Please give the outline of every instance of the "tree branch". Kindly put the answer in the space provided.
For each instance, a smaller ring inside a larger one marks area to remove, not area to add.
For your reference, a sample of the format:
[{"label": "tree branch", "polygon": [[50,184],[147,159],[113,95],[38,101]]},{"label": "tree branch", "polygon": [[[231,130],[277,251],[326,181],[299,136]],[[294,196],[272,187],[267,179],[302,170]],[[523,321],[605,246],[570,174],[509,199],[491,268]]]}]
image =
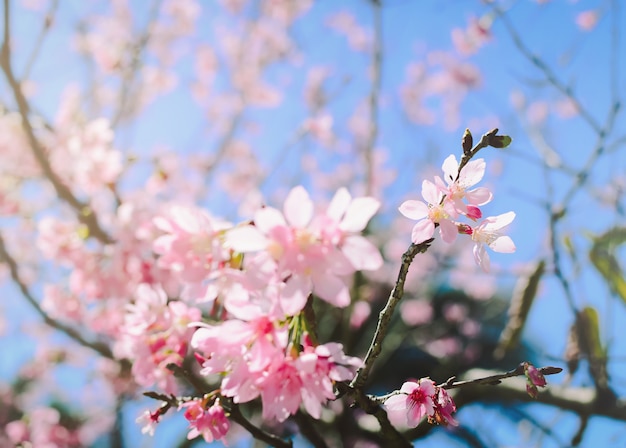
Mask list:
[{"label": "tree branch", "polygon": [[380,313],[376,330],[374,336],[364,360],[363,365],[358,369],[354,378],[350,384],[350,388],[361,388],[365,383],[376,359],[380,355],[382,348],[382,344],[387,332],[393,314],[397,305],[402,298],[404,293],[404,285],[408,271],[410,265],[417,254],[426,252],[433,240],[432,238],[419,244],[412,243],[407,250],[402,256],[402,262],[395,285],[391,292],[386,305]]},{"label": "tree branch", "polygon": [[105,343],[89,341],[79,332],[75,329],[56,320],[51,317],[43,310],[38,302],[34,297],[25,282],[21,279],[17,262],[8,252],[2,236],[0,234],[0,262],[4,262],[8,265],[11,277],[13,281],[19,288],[23,296],[33,308],[41,317],[47,325],[62,332],[81,345],[94,351],[104,357],[110,359],[115,360],[110,348]]},{"label": "tree branch", "polygon": [[77,199],[69,188],[54,171],[41,144],[37,139],[29,118],[30,108],[21,88],[20,82],[16,79],[11,65],[10,34],[10,0],[4,0],[4,32],[3,41],[0,52],[0,65],[14,96],[22,121],[22,126],[31,149],[44,175],[52,184],[59,198],[66,202],[75,210],[79,220],[88,227],[89,233],[103,243],[112,243],[112,239],[101,227],[96,216],[89,206]]}]

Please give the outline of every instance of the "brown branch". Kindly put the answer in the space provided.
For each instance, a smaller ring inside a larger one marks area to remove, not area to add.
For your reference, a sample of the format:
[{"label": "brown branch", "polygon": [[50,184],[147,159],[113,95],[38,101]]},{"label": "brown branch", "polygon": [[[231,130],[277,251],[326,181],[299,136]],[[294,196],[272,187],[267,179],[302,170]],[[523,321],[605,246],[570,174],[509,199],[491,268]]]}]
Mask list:
[{"label": "brown branch", "polygon": [[30,73],[43,46],[44,41],[54,22],[54,16],[58,7],[59,0],[53,0],[50,4],[43,23],[32,51],[29,56],[22,75],[22,79],[28,79]]},{"label": "brown branch", "polygon": [[104,243],[112,243],[112,239],[101,227],[96,216],[89,206],[77,199],[69,188],[54,171],[41,144],[36,137],[35,133],[29,118],[30,107],[22,91],[20,83],[16,78],[11,65],[10,36],[10,0],[4,0],[4,32],[3,41],[0,52],[0,65],[12,91],[22,120],[22,126],[27,138],[30,147],[44,175],[52,184],[58,196],[75,210],[79,220],[89,228],[89,234]]},{"label": "brown branch", "polygon": [[245,429],[256,439],[266,443],[270,446],[280,448],[290,448],[293,446],[291,441],[282,439],[259,428],[245,418],[236,404],[233,404],[228,410],[230,414],[230,418]]},{"label": "brown branch", "polygon": [[82,346],[92,350],[104,357],[110,359],[115,360],[110,348],[106,344],[87,340],[79,331],[56,320],[49,316],[42,308],[31,292],[25,282],[21,279],[17,262],[8,252],[2,236],[0,234],[0,262],[4,262],[8,265],[11,277],[21,292],[23,296],[47,325],[65,334]]},{"label": "brown branch", "polygon": [[[518,367],[507,372],[472,378],[460,381],[456,381],[452,378],[440,385],[441,388],[446,389],[453,389],[462,387],[466,387],[470,385],[499,385],[503,379],[524,376],[525,372],[524,363],[521,363]],[[564,369],[557,367],[548,366],[537,369],[544,375],[551,375],[560,373]]]},{"label": "brown branch", "polygon": [[316,448],[328,448],[327,443],[313,424],[311,416],[299,410],[292,418],[297,424],[301,434]]},{"label": "brown branch", "polygon": [[[526,381],[522,378],[512,378],[494,388],[487,388],[480,384],[471,384],[458,390],[453,397],[455,403],[458,408],[474,403],[496,402],[505,403],[536,403],[543,404],[582,415],[591,415],[607,417],[620,421],[626,421],[626,400],[622,399],[608,405],[599,401],[597,391],[593,388],[575,388],[558,385],[552,385],[541,391],[536,399],[532,398],[525,390]],[[411,440],[424,437],[434,426],[424,421],[416,428],[409,431],[405,434]],[[469,381],[493,375],[493,371],[480,369],[473,369],[464,374],[464,379]]]},{"label": "brown branch", "polygon": [[374,35],[370,69],[372,78],[369,96],[369,110],[370,120],[369,132],[364,147],[364,151],[366,170],[365,185],[366,183],[366,195],[371,195],[373,186],[374,176],[374,165],[373,154],[379,132],[379,99],[381,86],[383,55],[382,46],[383,40],[382,17],[382,10],[380,0],[371,0],[373,9]]},{"label": "brown branch", "polygon": [[154,0],[151,6],[147,23],[145,29],[141,34],[133,48],[130,64],[126,67],[125,74],[123,75],[118,108],[111,120],[111,127],[114,129],[120,122],[126,112],[131,87],[135,80],[135,75],[137,72],[144,52],[151,38],[151,29],[153,22],[157,19],[159,10],[162,0]]},{"label": "brown branch", "polygon": [[402,261],[395,285],[384,308],[380,313],[376,330],[362,366],[358,369],[354,379],[350,382],[350,387],[355,388],[361,388],[365,383],[376,359],[380,355],[382,348],[382,344],[395,309],[397,305],[402,298],[404,293],[404,285],[408,271],[410,265],[417,254],[426,252],[433,240],[432,238],[419,244],[412,243],[407,250],[402,256]]}]

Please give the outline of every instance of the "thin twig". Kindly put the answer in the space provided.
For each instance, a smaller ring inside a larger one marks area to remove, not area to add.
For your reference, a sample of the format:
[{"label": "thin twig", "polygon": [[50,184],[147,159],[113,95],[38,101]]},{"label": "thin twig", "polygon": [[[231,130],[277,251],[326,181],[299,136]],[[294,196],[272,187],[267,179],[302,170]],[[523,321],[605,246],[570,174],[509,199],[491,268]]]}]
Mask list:
[{"label": "thin twig", "polygon": [[374,182],[374,159],[373,155],[379,132],[379,99],[381,87],[383,55],[382,48],[383,39],[382,18],[382,11],[380,0],[371,0],[373,8],[374,35],[370,67],[371,83],[369,97],[369,130],[367,138],[363,148],[366,168],[365,184],[366,190],[366,195],[371,195]]},{"label": "thin twig", "polygon": [[270,446],[280,448],[291,448],[293,445],[290,440],[284,440],[277,436],[269,433],[257,427],[245,418],[236,404],[233,404],[228,410],[230,414],[230,418],[245,429],[256,439],[266,443]]},{"label": "thin twig", "polygon": [[88,348],[109,359],[115,360],[110,348],[105,343],[89,341],[80,333],[75,329],[64,324],[54,319],[47,314],[35,298],[26,284],[20,277],[18,265],[16,261],[8,252],[2,236],[0,234],[0,262],[4,262],[8,265],[11,277],[13,281],[19,288],[23,296],[47,325],[65,334],[82,346]]},{"label": "thin twig", "polygon": [[66,202],[75,210],[79,220],[89,228],[89,234],[104,243],[112,243],[112,239],[101,227],[95,214],[89,205],[80,201],[58,175],[54,172],[43,147],[36,137],[35,133],[29,118],[30,107],[22,91],[20,83],[16,78],[11,65],[10,36],[10,0],[4,0],[4,34],[0,54],[0,65],[12,91],[22,120],[22,125],[31,149],[44,175],[52,184],[59,198]]},{"label": "thin twig", "polygon": [[118,108],[111,120],[111,127],[114,129],[124,117],[127,107],[129,95],[131,91],[131,87],[135,80],[135,76],[141,63],[142,55],[150,41],[151,35],[152,24],[156,21],[162,0],[154,0],[151,6],[147,23],[145,28],[134,46],[130,63],[126,69],[123,77],[120,91]]},{"label": "thin twig", "polygon": [[598,133],[601,131],[601,127],[593,116],[587,110],[583,108],[580,102],[573,92],[571,88],[560,81],[552,69],[541,59],[532,53],[530,49],[526,46],[521,37],[509,19],[505,11],[492,2],[492,9],[501,20],[511,37],[515,45],[523,56],[527,58],[535,67],[542,71],[547,80],[572,102],[586,122]]},{"label": "thin twig", "polygon": [[44,41],[54,22],[54,16],[58,7],[59,0],[53,0],[50,4],[49,8],[46,14],[41,28],[32,51],[29,56],[22,74],[22,79],[28,79],[31,71],[43,46]]},{"label": "thin twig", "polygon": [[404,285],[408,271],[410,265],[417,254],[426,252],[433,240],[432,238],[419,244],[412,243],[407,250],[402,256],[402,261],[396,282],[394,287],[383,310],[380,312],[377,327],[371,344],[365,357],[363,365],[359,368],[354,378],[349,385],[353,388],[360,388],[364,385],[376,359],[380,355],[382,348],[382,344],[395,309],[397,305],[402,298],[404,293]]}]

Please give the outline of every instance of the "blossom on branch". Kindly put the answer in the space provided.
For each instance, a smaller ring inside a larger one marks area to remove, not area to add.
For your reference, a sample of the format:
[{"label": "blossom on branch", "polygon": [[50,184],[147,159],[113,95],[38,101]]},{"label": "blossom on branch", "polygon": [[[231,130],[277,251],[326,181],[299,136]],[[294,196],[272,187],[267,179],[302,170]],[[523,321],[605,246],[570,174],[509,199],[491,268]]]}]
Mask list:
[{"label": "blossom on branch", "polygon": [[511,238],[501,233],[515,218],[515,212],[509,212],[493,217],[487,218],[474,228],[472,234],[472,239],[475,243],[473,251],[476,263],[482,268],[484,272],[489,272],[490,266],[490,259],[488,253],[486,252],[485,245],[496,252],[505,253],[513,253],[516,249],[515,245]]}]

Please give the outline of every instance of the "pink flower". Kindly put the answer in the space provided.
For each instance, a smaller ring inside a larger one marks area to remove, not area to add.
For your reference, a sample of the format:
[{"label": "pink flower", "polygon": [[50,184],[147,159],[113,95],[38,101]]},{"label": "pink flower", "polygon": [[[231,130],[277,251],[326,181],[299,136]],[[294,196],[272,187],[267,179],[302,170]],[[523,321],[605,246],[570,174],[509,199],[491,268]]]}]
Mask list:
[{"label": "pink flower", "polygon": [[451,35],[453,43],[458,52],[463,55],[470,55],[476,53],[478,49],[484,45],[487,41],[491,39],[491,33],[490,29],[492,20],[487,16],[480,19],[471,16],[467,29],[456,28],[452,30]]},{"label": "pink flower", "polygon": [[599,19],[599,15],[597,10],[587,10],[578,14],[576,18],[576,22],[580,29],[584,31],[591,31],[596,25]]},{"label": "pink flower", "polygon": [[525,361],[524,365],[524,369],[527,380],[526,388],[527,392],[531,397],[536,398],[538,394],[538,390],[537,387],[545,387],[547,383],[545,378],[541,371],[531,364]]},{"label": "pink flower", "polygon": [[380,202],[372,197],[366,197],[352,198],[347,189],[341,188],[336,193],[328,207],[326,213],[317,217],[312,224],[320,233],[325,241],[339,248],[342,253],[349,261],[355,270],[376,270],[382,266],[383,260],[379,250],[370,242],[360,234],[366,227],[368,223],[380,207]]},{"label": "pink flower", "polygon": [[441,237],[445,242],[450,243],[456,239],[457,231],[457,227],[455,223],[450,220],[450,216],[457,214],[451,202],[444,202],[442,206],[443,194],[431,181],[424,180],[422,184],[422,195],[427,203],[414,200],[408,200],[402,203],[398,210],[406,217],[418,221],[413,228],[412,233],[412,239],[413,243],[418,244],[429,239],[433,236],[435,229],[435,224],[439,224]]},{"label": "pink flower", "polygon": [[202,281],[217,268],[219,264],[228,258],[228,252],[223,248],[219,237],[223,231],[230,227],[229,223],[218,220],[201,210],[190,207],[172,206],[166,214],[154,218],[154,225],[164,233],[154,241],[153,248],[156,253],[160,255],[159,266],[177,273],[183,281],[191,283]]},{"label": "pink flower", "polygon": [[391,413],[396,414],[404,414],[406,417],[406,424],[410,427],[416,427],[424,416],[433,417],[435,410],[435,404],[432,398],[436,392],[434,382],[426,377],[417,382],[411,381],[405,382],[400,389],[400,394],[394,395],[386,400],[384,404],[385,408]]},{"label": "pink flower", "polygon": [[314,205],[305,189],[299,186],[292,189],[285,200],[282,212],[272,207],[261,208],[254,216],[254,225],[238,226],[227,233],[227,244],[236,251],[243,253],[261,251],[276,263],[276,274],[286,283],[280,292],[281,300],[291,302],[290,306],[283,305],[283,309],[297,312],[302,309],[311,291],[324,300],[338,307],[345,307],[351,302],[346,276],[354,273],[358,269],[378,269],[382,264],[382,258],[377,248],[359,234],[379,207],[379,201],[368,197],[352,199],[346,190],[338,191],[325,214],[314,215]]},{"label": "pink flower", "polygon": [[147,434],[153,436],[157,425],[160,419],[161,414],[158,410],[154,412],[150,412],[149,410],[145,410],[136,420],[136,424],[143,424],[141,430],[142,434]]},{"label": "pink flower", "polygon": [[[445,201],[452,201],[456,213],[455,218],[459,214],[467,215],[472,219],[480,218],[480,211],[476,206],[481,206],[492,200],[492,193],[486,188],[482,187],[471,190],[467,190],[477,183],[483,178],[486,166],[484,159],[471,160],[459,173],[459,164],[454,155],[449,155],[445,160],[442,166],[445,183],[438,177],[436,177],[436,183],[443,191],[445,195]],[[464,198],[469,205],[467,205],[463,202]]]},{"label": "pink flower", "polygon": [[211,407],[205,410],[201,400],[196,399],[183,404],[180,406],[186,408],[185,417],[190,423],[190,430],[186,438],[190,440],[201,435],[207,443],[222,439],[227,433],[230,427],[230,423],[227,417],[217,398]]},{"label": "pink flower", "polygon": [[435,410],[433,419],[436,423],[446,425],[458,426],[458,421],[452,417],[452,413],[456,411],[456,406],[452,399],[445,389],[438,387],[434,402],[434,406]]},{"label": "pink flower", "polygon": [[509,212],[493,217],[487,218],[474,228],[472,234],[472,239],[475,243],[473,251],[476,263],[482,268],[484,272],[489,272],[490,266],[490,261],[489,256],[484,247],[486,245],[496,252],[505,253],[513,253],[516,249],[515,244],[509,236],[500,234],[515,218],[515,212]]}]

